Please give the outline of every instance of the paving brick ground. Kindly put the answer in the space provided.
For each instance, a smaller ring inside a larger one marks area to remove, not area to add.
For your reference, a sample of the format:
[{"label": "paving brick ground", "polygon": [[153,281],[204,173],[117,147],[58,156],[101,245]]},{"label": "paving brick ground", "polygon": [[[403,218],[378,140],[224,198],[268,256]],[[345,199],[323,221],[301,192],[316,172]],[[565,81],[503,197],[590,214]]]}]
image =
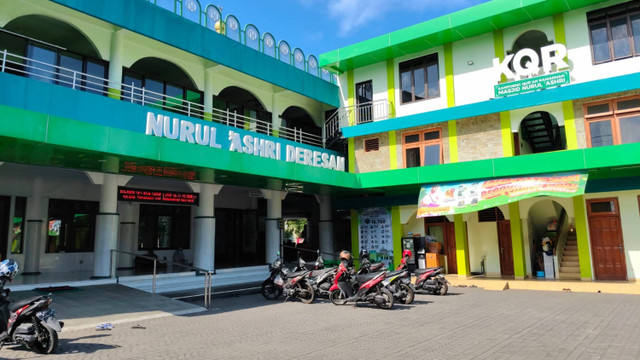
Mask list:
[{"label": "paving brick ground", "polygon": [[[331,359],[339,358],[352,359],[376,358],[401,359],[640,359],[640,296],[629,295],[531,291],[521,290],[490,291],[474,288],[450,288],[450,295],[442,297],[419,295],[411,306],[395,306],[393,310],[382,310],[367,304],[337,307],[325,300],[308,305],[297,302],[270,302],[257,295],[215,299],[212,311],[182,316],[172,316],[119,324],[111,331],[84,329],[62,332],[58,354],[46,357],[65,359]],[[0,350],[0,358],[15,359],[38,358],[42,356],[13,345]],[[141,325],[146,329],[135,329],[133,325]]]}]

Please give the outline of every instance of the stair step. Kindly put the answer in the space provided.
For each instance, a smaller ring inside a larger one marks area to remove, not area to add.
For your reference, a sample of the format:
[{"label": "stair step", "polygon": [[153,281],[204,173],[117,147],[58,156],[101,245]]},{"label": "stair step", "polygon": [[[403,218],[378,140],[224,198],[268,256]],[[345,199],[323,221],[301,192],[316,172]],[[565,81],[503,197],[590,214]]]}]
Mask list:
[{"label": "stair step", "polygon": [[581,279],[581,277],[580,273],[566,273],[560,272],[559,275],[559,279]]},{"label": "stair step", "polygon": [[561,265],[561,269],[563,267],[579,267],[579,261],[566,261],[564,259]]},{"label": "stair step", "polygon": [[563,273],[579,273],[580,271],[580,270],[579,266],[575,267],[561,266],[560,268],[560,272]]},{"label": "stair step", "polygon": [[564,255],[567,256],[578,256],[578,252],[577,250],[573,250],[567,251],[565,249]]},{"label": "stair step", "polygon": [[563,259],[561,260],[564,262],[577,262],[579,261],[579,257],[574,255],[564,255]]},{"label": "stair step", "polygon": [[569,246],[565,246],[565,251],[577,251],[578,249],[577,245],[567,245]]}]

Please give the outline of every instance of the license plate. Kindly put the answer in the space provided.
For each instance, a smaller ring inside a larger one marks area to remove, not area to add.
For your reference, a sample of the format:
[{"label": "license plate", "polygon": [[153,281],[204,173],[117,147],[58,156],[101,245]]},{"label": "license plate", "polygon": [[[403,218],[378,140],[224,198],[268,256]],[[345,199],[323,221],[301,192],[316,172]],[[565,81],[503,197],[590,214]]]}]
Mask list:
[{"label": "license plate", "polygon": [[280,275],[279,275],[275,278],[274,282],[276,285],[281,286],[282,286],[284,282]]}]

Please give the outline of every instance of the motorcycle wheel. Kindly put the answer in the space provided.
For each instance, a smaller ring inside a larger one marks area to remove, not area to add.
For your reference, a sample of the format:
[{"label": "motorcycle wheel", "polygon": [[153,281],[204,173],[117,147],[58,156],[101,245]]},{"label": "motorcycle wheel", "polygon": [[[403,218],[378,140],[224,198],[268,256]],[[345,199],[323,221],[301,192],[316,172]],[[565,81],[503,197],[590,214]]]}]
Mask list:
[{"label": "motorcycle wheel", "polygon": [[376,303],[377,306],[383,309],[391,309],[393,306],[394,302],[394,298],[392,294],[388,289],[384,288],[382,289],[381,290],[381,295],[385,298],[385,302],[381,304]]},{"label": "motorcycle wheel", "polygon": [[58,336],[56,331],[49,327],[45,325],[39,325],[37,331],[37,337],[36,341],[34,345],[37,351],[42,354],[49,354],[53,353],[56,349],[58,344]]},{"label": "motorcycle wheel", "polygon": [[330,301],[335,305],[345,305],[340,302],[340,301],[345,299],[347,297],[338,289],[337,289],[330,292],[329,297]]},{"label": "motorcycle wheel", "polygon": [[271,279],[267,279],[262,283],[261,292],[264,298],[268,300],[275,300],[279,298],[281,296],[282,292],[282,288],[275,284]]},{"label": "motorcycle wheel", "polygon": [[446,282],[442,281],[440,284],[440,289],[438,293],[438,295],[442,296],[447,294],[448,290],[448,286]]},{"label": "motorcycle wheel", "polygon": [[401,284],[400,286],[400,290],[404,290],[407,294],[404,298],[400,300],[401,303],[406,304],[411,304],[413,301],[415,297],[414,290],[409,286],[405,284]]},{"label": "motorcycle wheel", "polygon": [[307,282],[305,282],[299,287],[301,287],[300,292],[298,297],[299,297],[302,303],[309,304],[313,302],[315,298],[315,293],[312,286]]}]

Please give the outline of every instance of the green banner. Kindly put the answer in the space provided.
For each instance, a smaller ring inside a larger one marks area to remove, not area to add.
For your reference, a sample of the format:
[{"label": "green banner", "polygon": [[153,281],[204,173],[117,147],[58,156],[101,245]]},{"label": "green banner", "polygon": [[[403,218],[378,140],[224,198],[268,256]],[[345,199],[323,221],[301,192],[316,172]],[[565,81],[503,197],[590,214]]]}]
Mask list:
[{"label": "green banner", "polygon": [[536,176],[509,178],[501,178],[469,183],[457,183],[442,185],[422,186],[419,196],[417,217],[439,216],[472,212],[529,198],[543,195],[561,197],[571,197],[583,194],[586,185],[588,174],[571,173],[548,176]]},{"label": "green banner", "polygon": [[570,82],[569,70],[555,73],[508,83],[500,84],[494,86],[495,93],[495,97],[500,97],[529,92],[562,85],[569,84]]}]

